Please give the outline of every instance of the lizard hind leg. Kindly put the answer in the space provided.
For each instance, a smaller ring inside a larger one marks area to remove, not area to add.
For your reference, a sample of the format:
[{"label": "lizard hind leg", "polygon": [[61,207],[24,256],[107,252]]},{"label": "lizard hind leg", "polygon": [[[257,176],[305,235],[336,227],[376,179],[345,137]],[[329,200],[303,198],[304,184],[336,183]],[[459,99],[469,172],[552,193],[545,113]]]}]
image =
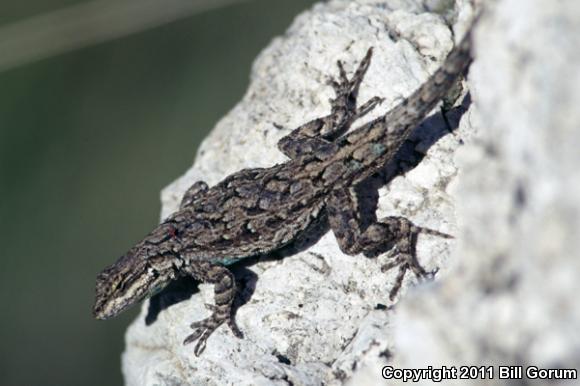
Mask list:
[{"label": "lizard hind leg", "polygon": [[332,79],[328,81],[335,91],[335,98],[331,99],[331,113],[326,116],[312,120],[295,129],[278,142],[278,147],[284,154],[293,159],[305,154],[316,152],[327,152],[330,144],[337,138],[346,132],[355,120],[365,115],[378,105],[383,100],[378,97],[372,98],[357,109],[357,99],[359,87],[369,66],[372,55],[372,47],[362,60],[351,79],[348,78],[341,62],[337,62],[339,70],[339,80]]},{"label": "lizard hind leg", "polygon": [[195,263],[188,266],[184,267],[186,273],[191,274],[194,278],[203,282],[208,282],[214,284],[214,297],[215,305],[209,305],[208,307],[212,313],[210,317],[193,323],[189,326],[194,330],[184,341],[183,344],[188,344],[198,340],[193,352],[198,356],[205,350],[207,340],[216,329],[226,322],[234,335],[239,338],[244,337],[236,323],[232,313],[232,306],[236,291],[235,281],[235,277],[228,269],[223,266],[206,262],[202,263]]},{"label": "lizard hind leg", "polygon": [[448,234],[417,226],[404,217],[394,216],[386,217],[374,222],[363,230],[357,211],[358,207],[355,194],[348,187],[333,190],[327,202],[327,210],[330,226],[336,238],[340,248],[345,253],[351,255],[362,253],[366,256],[373,257],[390,249],[391,260],[380,268],[384,272],[399,266],[399,271],[394,285],[390,291],[389,298],[393,301],[401,287],[407,271],[412,271],[419,279],[432,278],[438,270],[428,271],[421,266],[417,258],[416,247],[418,235],[422,233],[447,238],[453,238]]},{"label": "lizard hind leg", "polygon": [[428,271],[418,262],[416,248],[418,235],[422,233],[445,238],[452,238],[452,236],[441,232],[418,226],[413,223],[405,217],[395,216],[389,216],[381,219],[367,228],[363,233],[360,240],[364,245],[371,246],[376,243],[379,243],[381,239],[389,239],[393,240],[393,244],[391,258],[392,260],[382,265],[381,271],[386,272],[398,266],[399,270],[395,283],[391,289],[389,295],[390,300],[394,300],[401,287],[407,271],[413,272],[418,279],[432,279],[437,272],[438,268]]}]

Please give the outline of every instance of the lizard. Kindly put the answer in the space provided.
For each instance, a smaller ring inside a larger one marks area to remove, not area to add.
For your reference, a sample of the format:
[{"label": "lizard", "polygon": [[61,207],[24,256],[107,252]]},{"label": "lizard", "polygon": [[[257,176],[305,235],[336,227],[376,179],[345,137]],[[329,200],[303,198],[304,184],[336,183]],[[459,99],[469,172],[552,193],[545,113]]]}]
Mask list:
[{"label": "lizard", "polygon": [[379,219],[366,226],[359,220],[355,187],[390,161],[410,134],[446,94],[471,62],[471,27],[463,38],[450,52],[439,69],[408,97],[385,114],[351,131],[351,125],[382,102],[381,98],[373,97],[359,107],[357,101],[359,87],[371,62],[373,47],[369,49],[349,79],[341,61],[337,62],[339,76],[329,82],[335,93],[329,114],[303,124],[278,141],[278,147],[290,160],[267,168],[244,169],[230,175],[211,188],[203,181],[195,182],[184,194],[179,209],[164,220],[141,241],[98,275],[93,315],[99,320],[115,316],[134,304],[158,292],[178,277],[188,275],[201,282],[214,284],[214,305],[207,305],[212,314],[207,318],[190,324],[193,332],[184,339],[184,344],[195,342],[194,353],[197,357],[205,350],[207,340],[219,326],[226,324],[236,337],[244,337],[235,320],[232,309],[236,291],[236,280],[228,266],[245,258],[272,253],[297,240],[322,219],[327,221],[342,251],[349,255],[363,254],[371,257],[382,248],[394,248],[396,255],[380,269],[385,271],[398,266],[399,271],[389,295],[392,301],[401,286],[406,272],[410,270],[419,278],[433,275],[419,264],[416,255],[416,242],[420,233],[447,238],[453,237],[444,233],[416,225],[405,217],[391,216]]}]

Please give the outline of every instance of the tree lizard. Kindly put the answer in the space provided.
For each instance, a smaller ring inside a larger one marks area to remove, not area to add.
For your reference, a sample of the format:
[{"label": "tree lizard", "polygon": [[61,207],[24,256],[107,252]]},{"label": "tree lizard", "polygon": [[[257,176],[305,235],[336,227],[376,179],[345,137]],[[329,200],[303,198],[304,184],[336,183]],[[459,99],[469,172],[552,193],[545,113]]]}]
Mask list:
[{"label": "tree lizard", "polygon": [[164,288],[169,282],[183,275],[189,275],[199,281],[214,284],[215,305],[210,306],[212,314],[208,318],[191,324],[193,332],[184,340],[184,344],[198,341],[193,351],[197,356],[205,350],[207,338],[222,324],[227,324],[235,336],[243,337],[231,311],[236,291],[235,279],[228,266],[242,259],[275,251],[298,239],[322,219],[327,221],[342,251],[350,255],[361,253],[368,255],[390,246],[396,249],[396,255],[382,270],[400,267],[397,279],[390,293],[391,299],[396,295],[408,269],[420,277],[432,275],[417,262],[415,244],[420,233],[449,238],[447,234],[415,225],[407,218],[395,216],[382,218],[365,227],[359,220],[355,186],[390,161],[407,137],[445,95],[470,63],[471,30],[448,55],[441,67],[411,95],[385,114],[353,130],[349,130],[354,121],[368,113],[382,101],[377,96],[357,107],[358,89],[371,62],[373,50],[369,49],[350,80],[341,62],[337,62],[339,73],[338,78],[330,82],[335,94],[329,115],[305,123],[280,140],[277,147],[291,160],[268,168],[244,169],[229,176],[211,188],[203,181],[196,182],[185,193],[178,211],[172,214],[114,264],[104,269],[97,277],[94,316],[99,319],[113,317],[134,304]]}]

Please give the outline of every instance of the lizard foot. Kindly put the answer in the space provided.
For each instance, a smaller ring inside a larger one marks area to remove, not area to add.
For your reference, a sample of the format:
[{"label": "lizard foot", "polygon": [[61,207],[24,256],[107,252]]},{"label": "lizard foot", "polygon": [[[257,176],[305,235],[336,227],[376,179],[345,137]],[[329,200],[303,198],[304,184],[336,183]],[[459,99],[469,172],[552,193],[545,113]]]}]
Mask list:
[{"label": "lizard foot", "polygon": [[420,265],[416,258],[412,255],[407,253],[400,253],[395,256],[392,261],[384,264],[381,268],[381,272],[386,272],[398,266],[400,269],[394,284],[389,293],[389,298],[392,302],[398,293],[402,285],[406,272],[410,269],[418,279],[432,279],[438,271],[438,268],[428,271]]},{"label": "lizard foot", "polygon": [[398,266],[399,270],[395,283],[389,294],[390,301],[394,300],[402,285],[405,275],[408,270],[412,271],[418,279],[422,280],[424,279],[428,280],[432,279],[438,271],[438,267],[428,272],[419,262],[416,253],[417,236],[422,233],[444,238],[453,238],[453,236],[434,230],[417,226],[410,221],[404,218],[395,218],[394,221],[398,224],[397,228],[401,231],[400,238],[392,250],[393,255],[392,260],[381,267],[381,272],[386,272]]},{"label": "lizard foot", "polygon": [[192,323],[190,326],[194,331],[184,340],[183,345],[188,344],[198,340],[194,350],[195,355],[198,356],[205,350],[207,340],[212,333],[221,325],[226,322],[234,335],[239,338],[243,338],[243,334],[229,311],[226,315],[220,312],[218,307],[212,305],[208,307],[214,311],[211,316],[203,320]]}]

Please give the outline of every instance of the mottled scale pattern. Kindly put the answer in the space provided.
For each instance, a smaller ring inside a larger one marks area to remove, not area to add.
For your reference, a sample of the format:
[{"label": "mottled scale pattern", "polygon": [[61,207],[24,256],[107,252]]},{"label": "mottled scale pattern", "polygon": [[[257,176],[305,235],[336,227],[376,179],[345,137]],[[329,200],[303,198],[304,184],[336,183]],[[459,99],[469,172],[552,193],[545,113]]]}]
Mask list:
[{"label": "mottled scale pattern", "polygon": [[304,236],[314,223],[326,218],[342,251],[352,255],[360,253],[370,256],[388,246],[396,248],[397,254],[382,270],[399,267],[398,279],[391,291],[392,299],[400,287],[406,272],[410,270],[418,276],[430,275],[417,263],[415,247],[419,233],[443,237],[451,237],[443,233],[421,227],[402,217],[385,217],[365,227],[359,219],[358,204],[354,189],[359,182],[385,165],[393,156],[412,131],[445,95],[470,62],[470,32],[449,55],[439,70],[404,101],[382,116],[351,131],[351,125],[382,102],[381,98],[374,97],[359,106],[357,99],[359,87],[370,65],[373,52],[370,48],[349,80],[343,63],[337,62],[339,77],[330,83],[335,93],[329,114],[306,123],[294,130],[279,141],[278,148],[291,159],[287,162],[267,168],[245,169],[231,175],[210,189],[202,180],[193,184],[184,195],[180,208],[117,261],[98,275],[94,316],[103,319],[116,315],[135,303],[157,291],[179,276],[190,275],[199,281],[214,284],[215,302],[210,316],[191,325],[193,332],[183,340],[185,344],[197,342],[193,351],[197,356],[205,349],[207,339],[221,324],[227,324],[235,336],[242,337],[232,314],[232,306],[236,291],[235,278],[226,266],[244,258],[274,251]]},{"label": "mottled scale pattern", "polygon": [[[294,239],[299,232],[307,228],[317,217],[322,205],[322,198],[326,189],[323,184],[314,185],[311,179],[304,180],[286,179],[278,171],[289,164],[282,164],[270,169],[247,169],[234,174],[196,198],[189,205],[170,216],[165,222],[174,226],[177,232],[177,237],[185,241],[181,256],[188,261],[207,260],[211,261],[217,257],[244,257],[277,249]],[[292,227],[286,226],[290,222],[296,225]],[[269,229],[266,234],[262,229]]]}]

